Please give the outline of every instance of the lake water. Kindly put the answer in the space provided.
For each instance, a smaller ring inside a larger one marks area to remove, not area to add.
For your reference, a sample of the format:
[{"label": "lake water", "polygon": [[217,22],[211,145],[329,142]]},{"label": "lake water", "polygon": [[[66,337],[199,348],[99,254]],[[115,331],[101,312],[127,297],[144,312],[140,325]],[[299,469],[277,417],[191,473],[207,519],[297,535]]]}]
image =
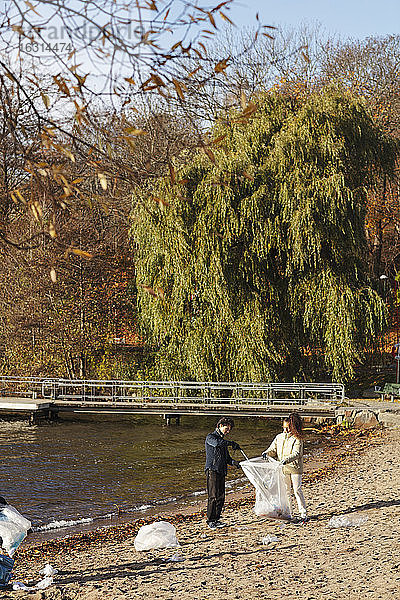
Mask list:
[{"label": "lake water", "polygon": [[[30,426],[24,422],[0,422],[0,446],[2,457],[0,468],[0,493],[25,516],[31,520],[36,531],[53,530],[115,517],[117,513],[124,513],[132,517],[163,505],[190,502],[204,494],[205,487],[204,466],[204,437],[215,428],[215,417],[182,417],[180,425],[165,426],[160,416],[149,418],[126,418],[122,421],[98,417],[79,421],[65,420],[52,424]],[[279,420],[236,418],[234,431],[228,437],[238,442],[249,457],[259,455],[281,429]],[[244,474],[240,469],[229,469],[229,485],[239,486]],[[231,453],[235,459],[242,460],[241,452]]]}]

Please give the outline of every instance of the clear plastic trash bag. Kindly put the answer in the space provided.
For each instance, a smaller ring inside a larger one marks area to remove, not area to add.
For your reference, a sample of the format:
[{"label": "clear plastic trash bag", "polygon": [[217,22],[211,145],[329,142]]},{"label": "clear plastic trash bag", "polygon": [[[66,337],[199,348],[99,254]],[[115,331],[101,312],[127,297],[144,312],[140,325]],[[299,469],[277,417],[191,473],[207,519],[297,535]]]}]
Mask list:
[{"label": "clear plastic trash bag", "polygon": [[274,518],[291,518],[291,508],[282,468],[279,462],[269,457],[265,460],[261,456],[241,462],[240,465],[247,477],[256,489],[256,501],[254,511],[258,516],[268,516]]},{"label": "clear plastic trash bag", "polygon": [[176,537],[176,528],[170,523],[163,521],[158,521],[149,525],[145,525],[140,528],[134,542],[135,549],[138,551],[145,551],[153,549],[171,548],[180,547]]},{"label": "clear plastic trash bag", "polygon": [[366,523],[368,519],[368,516],[364,516],[355,514],[356,515],[347,514],[349,515],[343,515],[333,516],[328,522],[327,526],[331,528],[339,528],[343,527],[346,528],[355,527],[359,527]]},{"label": "clear plastic trash bag", "polygon": [[11,558],[14,554],[21,542],[26,538],[27,532],[31,527],[31,522],[20,514],[15,508],[10,505],[7,505],[0,508],[0,537],[2,541],[1,546]]}]

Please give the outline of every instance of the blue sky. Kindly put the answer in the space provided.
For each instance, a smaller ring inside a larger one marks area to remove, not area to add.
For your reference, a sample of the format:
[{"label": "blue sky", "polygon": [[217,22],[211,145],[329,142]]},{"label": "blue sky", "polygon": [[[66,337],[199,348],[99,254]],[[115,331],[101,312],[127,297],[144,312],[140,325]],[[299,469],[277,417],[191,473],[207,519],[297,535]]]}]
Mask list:
[{"label": "blue sky", "polygon": [[[257,24],[254,17],[258,11],[261,23],[284,29],[295,29],[304,24],[319,24],[323,27],[318,32],[318,37],[339,36],[343,39],[400,33],[400,0],[234,0],[232,7],[227,13],[239,28]],[[80,63],[82,73],[90,73],[96,77],[100,76],[99,82],[104,80],[104,73],[108,71],[107,61],[100,58],[93,61],[93,53],[89,56],[91,47],[90,43],[90,35],[85,33],[80,43],[73,40],[72,45],[77,52],[72,59]],[[24,58],[38,65],[38,69],[45,72],[58,72],[64,68],[57,61],[53,67],[54,57],[41,44],[34,50],[25,51]],[[68,40],[61,35],[62,28],[56,13],[47,25],[47,29],[41,32],[53,46]],[[71,53],[71,47],[57,49],[56,54],[65,58]],[[123,76],[133,76],[125,63],[121,63],[120,70]],[[18,33],[10,29],[8,37],[12,38],[16,46],[19,42]],[[200,5],[215,6],[219,0],[199,0]],[[168,47],[182,34],[179,30],[172,38],[168,33]],[[84,0],[67,0],[71,5],[79,7]],[[133,12],[133,18],[137,17],[134,7],[134,2],[128,2]],[[135,43],[135,34],[129,33],[129,41]],[[56,31],[56,37],[49,36],[52,29]],[[76,32],[81,23],[77,18]],[[48,11],[41,6],[42,12],[47,15]],[[217,19],[220,28],[223,23],[221,19]],[[15,23],[19,23],[19,16],[15,16]],[[176,0],[175,6],[181,6],[180,1]],[[123,6],[123,0],[118,0],[119,5]],[[123,10],[124,18],[128,15]],[[164,4],[168,4],[167,0],[163,0]],[[3,34],[5,38],[7,42],[7,34]]]},{"label": "blue sky", "polygon": [[250,25],[253,21],[251,15],[258,12],[263,24],[295,27],[302,23],[321,23],[327,33],[338,34],[342,37],[361,38],[378,35],[395,34],[400,34],[400,0],[260,0],[236,0],[234,7],[229,13],[237,26]]}]

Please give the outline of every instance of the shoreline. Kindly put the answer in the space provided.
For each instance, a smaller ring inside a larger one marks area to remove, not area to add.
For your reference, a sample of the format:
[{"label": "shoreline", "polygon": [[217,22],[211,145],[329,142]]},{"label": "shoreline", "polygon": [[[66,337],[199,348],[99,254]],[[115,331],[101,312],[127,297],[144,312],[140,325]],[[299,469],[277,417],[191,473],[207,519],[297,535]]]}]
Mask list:
[{"label": "shoreline", "polygon": [[[31,597],[35,600],[153,600],[248,600],[254,598],[273,600],[298,600],[300,595],[305,600],[343,600],[391,600],[396,597],[400,583],[400,564],[395,549],[400,512],[398,493],[400,485],[400,429],[375,430],[346,432],[333,436],[328,447],[317,454],[315,464],[308,463],[304,489],[310,520],[305,526],[254,515],[254,493],[238,497],[228,496],[223,516],[227,528],[211,530],[206,526],[204,506],[174,514],[161,513],[150,518],[25,547],[16,553],[12,579],[33,586],[41,579],[39,572],[47,562],[59,571],[46,591],[37,590]],[[175,525],[179,547],[138,553],[134,546],[134,538],[140,526],[157,519],[167,520]],[[3,590],[2,599],[7,600],[15,599],[15,591]],[[346,523],[336,528],[330,523],[333,516],[338,521]]]},{"label": "shoreline", "polygon": [[[133,519],[127,514],[122,516],[120,522],[107,524],[95,527],[93,523],[82,527],[79,532],[68,532],[68,530],[51,530],[43,534],[38,533],[34,534],[35,538],[25,540],[14,556],[16,560],[16,566],[21,562],[28,563],[35,562],[40,552],[42,562],[63,554],[72,546],[77,550],[84,550],[98,547],[107,542],[120,542],[134,536],[142,525],[146,525],[158,520],[165,520],[175,525],[192,522],[205,520],[207,498],[205,498],[195,503],[187,505],[169,506],[167,510],[161,511],[157,510],[152,514]],[[320,434],[329,437],[327,443],[310,454],[305,461],[305,470],[303,480],[306,487],[326,478],[333,474],[348,459],[367,449],[371,440],[384,437],[389,430],[376,428],[345,431],[334,433],[324,432]],[[251,507],[255,496],[253,487],[248,481],[244,489],[227,491],[224,511],[229,511],[244,507]],[[46,539],[37,540],[38,535]]]}]

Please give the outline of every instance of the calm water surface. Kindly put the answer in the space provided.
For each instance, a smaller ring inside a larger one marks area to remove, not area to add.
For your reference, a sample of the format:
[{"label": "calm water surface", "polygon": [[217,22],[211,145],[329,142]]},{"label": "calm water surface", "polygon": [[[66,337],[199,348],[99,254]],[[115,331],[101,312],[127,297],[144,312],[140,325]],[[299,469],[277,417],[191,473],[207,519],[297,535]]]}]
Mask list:
[{"label": "calm water surface", "polygon": [[[152,507],[173,502],[189,503],[204,492],[204,438],[215,426],[215,417],[183,417],[180,426],[165,427],[161,417],[141,418],[126,418],[122,421],[97,418],[83,421],[65,421],[31,427],[22,422],[0,422],[0,445],[2,456],[0,471],[0,493],[32,522],[36,530],[71,525],[82,520],[115,515],[117,511],[132,513],[145,511]],[[229,439],[233,439],[241,445],[249,457],[260,455],[280,429],[280,422],[276,420],[238,418]],[[243,479],[243,471],[231,469],[228,476],[233,485]],[[243,458],[238,450],[233,455],[238,461]]]}]

